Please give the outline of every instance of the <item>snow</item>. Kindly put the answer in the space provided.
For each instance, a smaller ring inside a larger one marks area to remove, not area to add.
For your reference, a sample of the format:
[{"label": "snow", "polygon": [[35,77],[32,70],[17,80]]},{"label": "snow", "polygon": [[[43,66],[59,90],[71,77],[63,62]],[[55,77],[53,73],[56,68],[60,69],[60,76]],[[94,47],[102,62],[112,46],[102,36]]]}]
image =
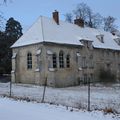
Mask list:
[{"label": "snow", "polygon": [[17,55],[17,53],[13,53],[12,58],[13,59],[15,59]]},{"label": "snow", "polygon": [[47,54],[50,55],[54,54],[53,53],[51,50],[47,50]]},{"label": "snow", "polygon": [[54,72],[56,70],[53,68],[49,68],[49,71]]},{"label": "snow", "polygon": [[40,55],[41,53],[41,49],[39,49],[38,51],[37,49],[36,55]]},{"label": "snow", "polygon": [[[28,45],[35,44],[43,42],[49,42],[61,44],[81,45],[84,45],[79,41],[82,40],[93,41],[93,47],[98,48],[104,48],[109,49],[120,50],[120,46],[116,43],[114,39],[117,36],[114,36],[110,33],[105,31],[92,28],[84,27],[85,28],[80,27],[77,25],[61,21],[59,25],[55,23],[56,22],[52,19],[46,17],[40,16],[37,20],[25,34],[17,41],[12,45],[12,48],[17,47]],[[102,43],[97,39],[96,35],[104,35],[104,43]]]},{"label": "snow", "polygon": [[82,55],[79,53],[77,53],[77,56],[80,57]]},{"label": "snow", "polygon": [[39,72],[40,70],[38,67],[36,70],[35,68],[35,72]]},{"label": "snow", "polygon": [[120,118],[120,116],[115,116],[111,114],[106,115],[101,112],[97,111],[90,112],[74,109],[73,109],[72,113],[70,110],[71,108],[66,109],[66,107],[60,106],[55,106],[47,104],[36,103],[30,102],[28,103],[24,101],[15,101],[11,99],[5,98],[0,98],[0,120],[119,120]]},{"label": "snow", "polygon": [[[55,88],[47,87],[46,90],[45,98],[45,102],[50,103],[59,104],[72,107],[88,109],[87,108],[88,101],[87,103],[88,97],[88,87],[86,86],[77,86],[77,87],[59,88]],[[112,108],[114,112],[115,111],[119,113],[120,113],[120,85],[117,85],[108,87],[100,86],[91,86],[91,110],[99,109],[97,110],[99,110],[107,108]],[[12,96],[20,98],[28,98],[36,101],[41,102],[43,93],[43,87],[41,86],[28,85],[20,84],[13,84],[12,87]],[[0,95],[9,95],[9,91],[10,85],[9,83],[0,83]]]}]

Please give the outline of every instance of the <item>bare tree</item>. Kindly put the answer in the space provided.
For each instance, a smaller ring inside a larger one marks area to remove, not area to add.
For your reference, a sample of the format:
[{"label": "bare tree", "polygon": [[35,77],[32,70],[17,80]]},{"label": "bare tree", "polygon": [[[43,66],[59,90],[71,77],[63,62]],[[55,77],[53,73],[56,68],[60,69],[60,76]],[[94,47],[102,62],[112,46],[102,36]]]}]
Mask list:
[{"label": "bare tree", "polygon": [[6,4],[8,0],[2,0],[1,2],[0,0],[0,5]]},{"label": "bare tree", "polygon": [[117,27],[115,24],[115,20],[116,20],[114,17],[110,16],[106,17],[104,19],[104,30],[107,31],[111,32],[115,30]]},{"label": "bare tree", "polygon": [[93,13],[92,9],[88,6],[86,6],[88,5],[84,3],[80,3],[80,5],[79,3],[74,11],[73,9],[73,15],[72,13],[68,13],[65,15],[66,19],[66,21],[71,22],[74,15],[76,18],[79,18],[83,20],[84,20],[85,25],[92,28],[100,28],[101,25],[103,20],[103,17],[98,13],[94,14],[96,13]]},{"label": "bare tree", "polygon": [[87,24],[88,27],[95,28],[100,28],[102,24],[103,20],[103,17],[98,13],[94,14],[93,12],[89,11],[88,16],[88,20],[86,20]]},{"label": "bare tree", "polygon": [[69,21],[67,22],[72,23],[73,19],[73,17],[72,13],[66,13],[65,16],[65,21]]},{"label": "bare tree", "polygon": [[75,10],[73,10],[74,15],[78,18],[83,19],[85,22],[86,20],[88,15],[88,11],[91,10],[89,6],[88,7],[85,3],[81,3],[79,4],[78,4]]},{"label": "bare tree", "polygon": [[2,1],[6,3],[7,1],[8,0],[4,0]]},{"label": "bare tree", "polygon": [[0,10],[0,31],[3,31],[5,26],[4,23],[6,21],[4,17],[2,12]]},{"label": "bare tree", "polygon": [[115,24],[115,18],[111,16],[106,17],[104,18],[98,13],[94,13],[90,7],[86,4],[84,3],[80,3],[80,5],[79,3],[74,11],[73,9],[73,15],[72,13],[68,13],[65,15],[66,21],[70,22],[70,24],[73,20],[73,16],[77,18],[79,18],[83,20],[84,20],[85,25],[92,28],[102,28],[106,31],[110,31],[110,32],[116,29],[117,28]]},{"label": "bare tree", "polygon": [[8,2],[12,2],[12,0],[3,0],[0,2],[3,6],[3,4],[7,4]]}]

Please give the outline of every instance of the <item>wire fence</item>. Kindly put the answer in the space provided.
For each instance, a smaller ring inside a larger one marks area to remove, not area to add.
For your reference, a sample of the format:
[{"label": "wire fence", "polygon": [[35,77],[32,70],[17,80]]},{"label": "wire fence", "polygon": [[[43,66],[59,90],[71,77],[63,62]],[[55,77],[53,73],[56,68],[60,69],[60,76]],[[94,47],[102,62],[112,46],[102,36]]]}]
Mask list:
[{"label": "wire fence", "polygon": [[84,85],[82,84],[78,86],[73,87],[61,88],[57,88],[47,87],[47,77],[46,80],[46,84],[43,86],[39,86],[27,84],[14,84],[11,82],[4,83],[0,83],[0,95],[3,96],[8,96],[17,99],[21,99],[29,101],[33,101],[45,103],[55,104],[59,105],[59,104],[63,105],[67,107],[72,107],[80,109],[85,109],[89,111],[92,110],[103,110],[107,112],[109,112],[120,113],[120,85],[118,84],[113,84],[105,85],[96,83],[92,83],[88,82],[88,84]]}]

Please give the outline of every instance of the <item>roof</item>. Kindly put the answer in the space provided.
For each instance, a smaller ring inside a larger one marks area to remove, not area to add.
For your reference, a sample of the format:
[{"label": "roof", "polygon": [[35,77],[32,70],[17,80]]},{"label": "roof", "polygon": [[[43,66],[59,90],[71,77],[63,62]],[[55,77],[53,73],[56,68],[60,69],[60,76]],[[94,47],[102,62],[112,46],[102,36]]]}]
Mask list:
[{"label": "roof", "polygon": [[[80,27],[77,25],[62,21],[60,21],[59,25],[52,19],[46,17],[40,16],[37,20],[18,40],[11,46],[12,48],[17,47],[25,46],[28,45],[35,44],[43,42],[49,42],[61,44],[82,45],[83,44],[79,41],[82,40],[93,41],[92,43],[94,48],[100,48],[109,49],[120,50],[120,45],[117,44],[114,39],[117,37],[115,35],[114,37],[111,33],[96,29],[87,27]],[[103,35],[104,37],[104,43],[100,42],[96,36],[98,35]]]}]

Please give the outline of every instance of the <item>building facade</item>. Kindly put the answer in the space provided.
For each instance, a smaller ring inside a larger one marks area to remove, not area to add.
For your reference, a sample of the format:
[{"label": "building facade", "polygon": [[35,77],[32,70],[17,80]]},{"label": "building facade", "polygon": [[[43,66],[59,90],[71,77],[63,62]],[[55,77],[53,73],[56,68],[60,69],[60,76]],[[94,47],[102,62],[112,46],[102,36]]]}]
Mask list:
[{"label": "building facade", "polygon": [[101,30],[97,30],[92,28],[88,28],[84,27],[84,22],[79,19],[75,20],[75,24],[67,23],[59,20],[59,16],[57,10],[53,14],[53,19],[48,18],[44,17],[40,17],[30,29],[12,46],[13,53],[12,60],[12,73],[11,71],[12,78],[12,82],[18,83],[35,84],[40,85],[44,85],[47,77],[47,85],[54,87],[64,87],[69,86],[78,85],[82,82],[86,83],[89,78],[92,81],[98,81],[100,72],[101,69],[108,70],[115,75],[118,81],[120,78],[120,38],[107,32]]}]

